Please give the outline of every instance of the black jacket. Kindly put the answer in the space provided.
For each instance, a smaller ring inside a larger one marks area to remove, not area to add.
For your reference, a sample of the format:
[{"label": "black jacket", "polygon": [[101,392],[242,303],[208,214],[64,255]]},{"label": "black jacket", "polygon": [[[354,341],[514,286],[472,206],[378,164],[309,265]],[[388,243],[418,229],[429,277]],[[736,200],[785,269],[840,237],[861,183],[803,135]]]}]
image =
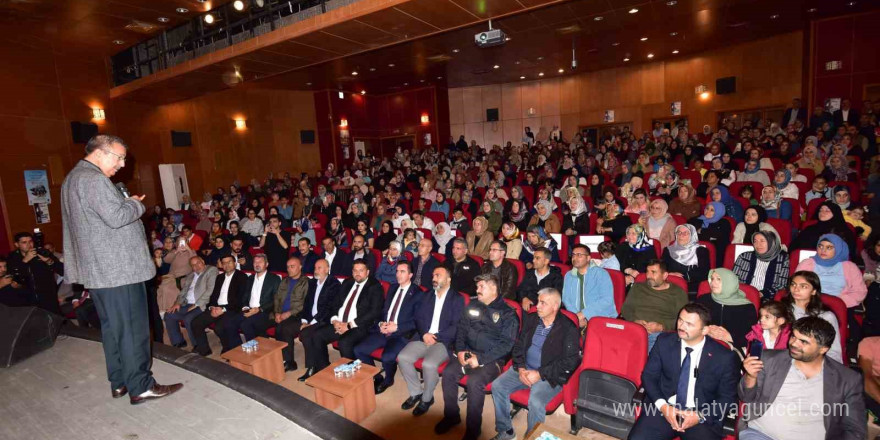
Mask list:
[{"label": "black jacket", "polygon": [[501,297],[516,300],[516,292],[518,277],[519,276],[517,268],[507,260],[503,260],[501,266],[496,269],[490,260],[486,260],[481,269],[481,274],[488,274],[495,273],[498,278],[499,283],[498,288],[498,292]]},{"label": "black jacket", "polygon": [[509,356],[515,342],[519,324],[515,311],[499,296],[488,306],[477,300],[472,300],[465,309],[459,323],[454,346],[454,353],[469,351],[475,354],[480,365],[487,365],[493,362],[503,363]]},{"label": "black jacket", "polygon": [[[540,377],[554,387],[565,384],[581,362],[581,355],[579,347],[580,337],[579,327],[559,311],[556,315],[553,326],[546,338],[541,350],[541,364],[539,369]],[[532,343],[532,340],[540,319],[537,313],[527,313],[524,317],[523,327],[513,349],[513,369],[526,368],[526,354]]]},{"label": "black jacket", "polygon": [[726,306],[716,302],[711,294],[706,294],[697,298],[696,302],[705,305],[710,311],[712,324],[722,327],[728,331],[733,339],[733,346],[740,349],[747,346],[746,336],[754,325],[758,322],[758,315],[752,303],[734,306],[728,305]]},{"label": "black jacket", "polygon": [[334,276],[352,277],[352,261],[349,254],[337,246],[335,249],[335,254],[330,269],[330,276]]},{"label": "black jacket", "polygon": [[451,287],[453,291],[461,292],[471,296],[476,296],[476,283],[473,279],[480,274],[480,265],[472,258],[467,255],[464,261],[457,263],[453,258],[449,258],[444,261],[444,266],[449,269],[452,276]]},{"label": "black jacket", "polygon": [[[281,282],[281,277],[275,274],[267,272],[265,276],[260,294],[259,306],[261,312],[268,314],[273,312],[274,306],[274,296]],[[256,274],[248,276],[248,281],[245,288],[242,299],[242,306],[248,305],[250,298],[252,288],[256,278]]]},{"label": "black jacket", "polygon": [[[357,316],[354,322],[357,327],[361,327],[368,329],[377,324],[381,318],[384,301],[384,292],[380,283],[374,278],[370,277],[365,281],[354,308],[356,306]],[[354,278],[348,278],[342,283],[337,302],[338,306],[332,314],[343,313],[339,310],[344,307],[348,294],[354,286],[355,282]],[[337,317],[342,320],[342,316]]]},{"label": "black jacket", "polygon": [[309,280],[308,292],[304,302],[303,310],[298,316],[299,319],[303,319],[310,323],[313,319],[320,323],[329,323],[332,316],[338,311],[340,300],[338,299],[341,285],[338,279],[329,275],[322,288],[321,294],[318,298],[317,315],[312,315],[312,309],[314,305],[318,280],[315,278]]},{"label": "black jacket", "polygon": [[421,287],[432,289],[433,273],[434,269],[440,264],[438,260],[431,255],[423,265],[421,276],[418,280],[414,274],[418,273],[418,268],[421,263],[421,256],[416,256],[412,261],[412,265],[413,275],[412,282]]},{"label": "black jacket", "polygon": [[562,230],[563,234],[569,229],[573,229],[576,233],[580,235],[589,233],[590,222],[588,213],[584,212],[573,220],[570,214],[563,215]]},{"label": "black jacket", "polygon": [[26,287],[36,295],[37,305],[41,308],[57,314],[61,313],[58,301],[57,292],[58,286],[55,280],[55,275],[64,275],[63,264],[51,253],[41,248],[37,250],[39,255],[49,259],[51,264],[44,263],[40,258],[36,256],[25,264],[22,254],[17,250],[10,253],[7,260],[8,274],[19,274]]},{"label": "black jacket", "polygon": [[[237,270],[233,274],[227,292],[227,305],[224,306],[228,312],[239,313],[243,305],[245,293],[250,282],[248,276]],[[224,281],[226,275],[221,273],[217,277],[208,305],[208,307],[214,306],[215,307],[220,306],[218,303],[219,297]]]},{"label": "black jacket", "polygon": [[663,250],[662,261],[667,265],[667,272],[672,273],[681,273],[688,284],[688,292],[697,292],[700,282],[708,280],[708,273],[710,269],[710,255],[707,248],[701,246],[697,248],[696,253],[698,260],[698,264],[693,266],[685,266],[674,259],[671,255],[668,247]]},{"label": "black jacket", "polygon": [[556,289],[561,293],[563,289],[564,279],[563,275],[558,267],[550,265],[549,272],[539,283],[534,269],[527,270],[522,282],[517,289],[517,301],[521,303],[524,298],[529,298],[532,302],[536,304],[538,300],[538,291],[544,288],[551,287]]}]

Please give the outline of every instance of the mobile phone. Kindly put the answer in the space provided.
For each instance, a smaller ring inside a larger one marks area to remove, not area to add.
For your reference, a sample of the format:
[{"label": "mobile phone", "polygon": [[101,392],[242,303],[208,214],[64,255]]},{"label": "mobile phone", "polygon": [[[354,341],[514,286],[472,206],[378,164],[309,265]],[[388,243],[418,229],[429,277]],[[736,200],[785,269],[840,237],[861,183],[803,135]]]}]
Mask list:
[{"label": "mobile phone", "polygon": [[762,342],[757,340],[752,340],[749,346],[749,356],[754,356],[760,359],[762,355],[764,347]]}]

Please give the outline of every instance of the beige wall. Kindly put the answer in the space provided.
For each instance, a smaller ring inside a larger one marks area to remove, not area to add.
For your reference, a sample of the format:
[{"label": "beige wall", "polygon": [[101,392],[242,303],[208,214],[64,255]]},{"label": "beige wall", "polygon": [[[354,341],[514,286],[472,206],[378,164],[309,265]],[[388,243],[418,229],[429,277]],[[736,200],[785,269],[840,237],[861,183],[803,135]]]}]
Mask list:
[{"label": "beige wall", "polygon": [[[800,96],[802,91],[802,59],[803,33],[799,31],[677,59],[534,81],[449,89],[449,109],[452,135],[456,138],[463,133],[468,141],[475,140],[481,145],[502,145],[507,141],[519,142],[525,126],[529,126],[541,138],[545,138],[554,125],[559,124],[567,140],[579,126],[602,124],[605,110],[615,110],[615,122],[631,122],[636,132],[649,129],[652,119],[671,116],[670,106],[673,101],[682,101],[682,115],[688,118],[692,132],[705,124],[716,126],[717,112],[769,106],[788,105],[793,97]],[[737,76],[737,93],[717,97],[714,93],[716,78]],[[694,93],[695,86],[706,84],[713,93],[708,100],[699,100]],[[485,122],[487,108],[499,108],[499,122]]]}]

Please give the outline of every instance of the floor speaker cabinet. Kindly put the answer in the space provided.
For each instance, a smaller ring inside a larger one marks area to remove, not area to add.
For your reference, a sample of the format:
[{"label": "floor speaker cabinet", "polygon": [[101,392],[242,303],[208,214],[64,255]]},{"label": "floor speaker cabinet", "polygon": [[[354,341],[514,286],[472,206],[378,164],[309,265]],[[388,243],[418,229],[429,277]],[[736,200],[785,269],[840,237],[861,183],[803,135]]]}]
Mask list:
[{"label": "floor speaker cabinet", "polygon": [[10,307],[0,304],[0,367],[7,368],[33,355],[52,347],[59,332],[64,318],[60,316],[35,307]]}]

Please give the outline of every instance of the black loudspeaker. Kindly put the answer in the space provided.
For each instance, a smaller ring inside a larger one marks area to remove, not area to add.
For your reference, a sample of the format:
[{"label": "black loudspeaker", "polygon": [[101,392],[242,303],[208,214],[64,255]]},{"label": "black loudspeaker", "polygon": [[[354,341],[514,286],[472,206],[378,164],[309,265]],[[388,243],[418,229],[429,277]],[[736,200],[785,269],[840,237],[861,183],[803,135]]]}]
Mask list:
[{"label": "black loudspeaker", "polygon": [[99,133],[97,124],[84,123],[73,121],[71,125],[72,138],[74,143],[85,144],[93,137]]},{"label": "black loudspeaker", "polygon": [[35,307],[8,307],[0,304],[0,367],[6,368],[35,354],[52,347],[59,332],[64,318],[60,316]]},{"label": "black loudspeaker", "polygon": [[176,131],[172,130],[171,133],[172,147],[187,147],[192,145],[191,132],[185,131]]},{"label": "black loudspeaker", "polygon": [[300,131],[301,143],[304,144],[314,144],[315,142],[315,131],[313,130],[302,130]]},{"label": "black loudspeaker", "polygon": [[499,120],[499,112],[498,108],[493,108],[491,109],[487,109],[486,112],[486,120],[490,122],[497,121]]},{"label": "black loudspeaker", "polygon": [[736,76],[722,78],[716,79],[716,94],[721,95],[727,94],[731,94],[736,92]]}]

